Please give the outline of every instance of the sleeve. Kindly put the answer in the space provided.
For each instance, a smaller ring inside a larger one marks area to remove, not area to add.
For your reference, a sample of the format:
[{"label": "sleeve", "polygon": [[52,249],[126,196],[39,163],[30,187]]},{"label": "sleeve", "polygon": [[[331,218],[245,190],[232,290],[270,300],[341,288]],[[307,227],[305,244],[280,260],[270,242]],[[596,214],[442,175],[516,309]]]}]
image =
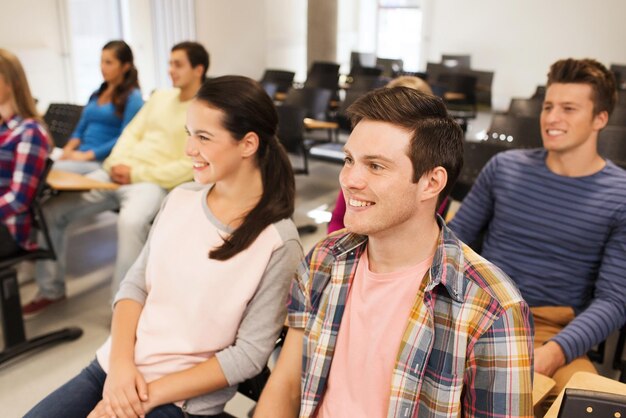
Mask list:
[{"label": "sleeve", "polygon": [[465,386],[462,402],[465,417],[533,417],[532,381],[533,375],[533,330],[532,317],[528,305],[524,302],[519,302],[503,310],[501,314],[478,340],[468,355],[468,366],[465,371]]},{"label": "sleeve", "polygon": [[305,329],[308,319],[310,310],[310,293],[308,285],[310,278],[310,269],[309,267],[314,249],[307,256],[299,265],[296,274],[291,283],[287,307],[288,313],[288,326],[292,328]]},{"label": "sleeve", "polygon": [[493,215],[495,201],[493,191],[493,185],[498,166],[499,156],[495,155],[482,170],[467,196],[464,199],[458,211],[448,225],[461,241],[470,244],[480,237],[480,234],[489,223]]},{"label": "sleeve", "polygon": [[35,195],[38,184],[44,179],[41,178],[44,170],[49,151],[49,143],[45,133],[38,125],[33,125],[24,128],[20,136],[20,141],[17,145],[15,151],[15,165],[11,177],[8,190],[0,196],[0,220],[5,220],[10,217],[27,211]]},{"label": "sleeve", "polygon": [[273,253],[257,290],[245,311],[233,345],[217,353],[216,357],[229,384],[234,385],[258,374],[264,368],[273,349],[277,338],[284,323],[286,311],[285,304],[290,280],[293,276],[298,263],[302,258],[302,248],[297,239],[291,239]]},{"label": "sleeve", "polygon": [[145,165],[134,167],[131,171],[131,183],[148,182],[155,183],[166,189],[170,189],[182,183],[189,181],[193,178],[193,172],[191,160],[186,155],[181,155],[181,157],[159,165],[150,167]]},{"label": "sleeve", "polygon": [[603,341],[614,331],[620,328],[626,321],[626,286],[624,282],[624,272],[626,272],[626,208],[623,207],[609,236],[605,246],[598,275],[595,284],[594,296],[589,306],[552,339],[561,346],[565,354],[567,363],[584,354],[594,346]]},{"label": "sleeve", "polygon": [[154,95],[139,111],[122,132],[111,152],[110,156],[103,162],[103,168],[108,171],[114,166],[121,163],[126,157],[126,156],[131,154],[135,146],[141,139],[146,129],[148,118],[154,97]]}]

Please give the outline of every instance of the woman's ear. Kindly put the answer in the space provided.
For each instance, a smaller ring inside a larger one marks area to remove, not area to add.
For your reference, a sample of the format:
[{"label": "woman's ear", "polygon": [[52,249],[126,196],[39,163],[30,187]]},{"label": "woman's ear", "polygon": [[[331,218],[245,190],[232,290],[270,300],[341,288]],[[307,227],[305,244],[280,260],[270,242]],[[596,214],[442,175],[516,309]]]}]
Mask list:
[{"label": "woman's ear", "polygon": [[241,150],[241,154],[243,158],[248,158],[252,156],[257,152],[259,145],[260,140],[257,134],[253,132],[249,132],[239,141],[239,145]]}]

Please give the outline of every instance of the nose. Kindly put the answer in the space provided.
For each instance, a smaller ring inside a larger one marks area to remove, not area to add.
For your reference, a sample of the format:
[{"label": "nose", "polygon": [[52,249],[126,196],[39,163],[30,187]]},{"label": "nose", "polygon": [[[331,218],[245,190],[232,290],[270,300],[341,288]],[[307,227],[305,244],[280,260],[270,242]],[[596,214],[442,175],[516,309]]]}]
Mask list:
[{"label": "nose", "polygon": [[542,118],[544,122],[548,124],[558,122],[561,116],[559,110],[555,107],[553,107],[548,109],[544,109],[542,112]]},{"label": "nose", "polygon": [[186,155],[192,157],[198,155],[198,151],[196,145],[196,140],[195,140],[193,135],[188,135],[188,136],[185,149]]},{"label": "nose", "polygon": [[358,167],[345,165],[344,166],[341,171],[339,176],[340,184],[344,189],[356,191],[361,190],[365,187],[366,183],[362,171]]}]

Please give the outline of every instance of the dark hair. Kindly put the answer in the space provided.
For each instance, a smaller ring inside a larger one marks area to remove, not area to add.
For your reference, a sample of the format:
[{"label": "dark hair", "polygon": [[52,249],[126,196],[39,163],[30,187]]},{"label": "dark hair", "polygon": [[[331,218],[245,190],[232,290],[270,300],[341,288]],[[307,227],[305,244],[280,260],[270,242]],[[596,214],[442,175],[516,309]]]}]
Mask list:
[{"label": "dark hair", "polygon": [[242,223],[224,242],[220,247],[212,249],[209,254],[211,259],[226,260],[249,247],[258,236],[268,225],[289,217],[293,214],[295,201],[295,181],[291,164],[285,151],[276,136],[278,117],[272,101],[258,82],[242,76],[223,76],[206,81],[198,91],[196,98],[222,111],[224,115],[222,124],[236,140],[241,140],[246,134],[253,132],[260,138],[256,158],[261,174],[263,190],[262,195],[258,203],[245,217]]},{"label": "dark hair", "polygon": [[560,60],[551,65],[549,72],[547,85],[549,86],[554,83],[574,83],[587,84],[591,86],[593,93],[591,98],[594,103],[594,116],[605,110],[610,115],[614,109],[618,96],[615,77],[613,73],[607,69],[604,65],[597,61],[592,59],[574,59],[570,58]]},{"label": "dark hair", "polygon": [[447,172],[448,180],[438,199],[439,204],[447,196],[458,176],[463,163],[463,132],[461,128],[448,113],[443,101],[439,98],[407,87],[393,87],[376,89],[361,97],[348,108],[347,112],[354,128],[362,119],[374,121],[388,122],[406,129],[411,133],[410,145],[407,153],[412,163],[413,169],[413,182],[417,182],[426,173],[439,166],[443,167]]},{"label": "dark hair", "polygon": [[[127,102],[128,97],[133,90],[139,87],[138,76],[138,72],[134,64],[134,59],[132,51],[128,44],[121,40],[114,40],[105,44],[102,50],[110,50],[114,52],[116,58],[122,65],[126,64],[130,64],[129,68],[124,74],[122,82],[116,86],[112,94],[111,100],[115,108],[115,111],[118,116],[123,117],[124,112]],[[106,89],[108,84],[105,80],[95,95],[99,97]]]},{"label": "dark hair", "polygon": [[209,54],[202,44],[195,42],[190,41],[186,41],[177,44],[172,47],[171,51],[181,50],[185,51],[187,57],[193,69],[194,68],[200,65],[204,68],[201,81],[204,82],[206,79],[206,74],[209,68]]}]

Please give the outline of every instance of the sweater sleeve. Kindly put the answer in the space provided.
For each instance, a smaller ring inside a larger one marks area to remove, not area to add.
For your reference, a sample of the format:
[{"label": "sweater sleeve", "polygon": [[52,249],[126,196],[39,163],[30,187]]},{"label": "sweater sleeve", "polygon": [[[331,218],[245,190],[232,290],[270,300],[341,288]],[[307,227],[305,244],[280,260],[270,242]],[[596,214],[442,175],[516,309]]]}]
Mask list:
[{"label": "sweater sleeve", "polygon": [[191,161],[187,156],[184,155],[179,158],[156,166],[148,166],[144,165],[135,167],[131,170],[131,183],[148,182],[155,183],[166,189],[170,189],[182,183],[190,181],[193,177],[193,173]]},{"label": "sweater sleeve", "polygon": [[297,237],[286,241],[283,246],[276,250],[272,255],[256,292],[246,309],[236,337],[235,343],[229,347],[217,353],[216,356],[229,385],[237,384],[260,373],[273,350],[277,338],[284,323],[286,314],[286,301],[290,282],[302,257],[302,249]]},{"label": "sweater sleeve", "polygon": [[626,322],[626,287],[624,283],[624,273],[626,269],[626,208],[623,206],[615,222],[605,246],[598,275],[595,284],[594,297],[589,306],[552,339],[562,347],[568,363],[585,353],[594,346],[603,341],[614,331],[618,329]]},{"label": "sweater sleeve", "polygon": [[493,190],[493,185],[498,165],[498,155],[495,155],[481,171],[478,177],[467,196],[464,199],[458,211],[450,222],[448,226],[457,236],[462,241],[468,244],[472,243],[478,238],[485,227],[487,227],[493,215],[495,202]]},{"label": "sweater sleeve", "polygon": [[44,133],[38,125],[33,124],[29,124],[20,135],[20,141],[16,147],[14,156],[15,162],[8,189],[6,192],[0,195],[0,221],[3,221],[10,217],[27,211],[34,197],[44,169],[49,150],[48,141]]}]

